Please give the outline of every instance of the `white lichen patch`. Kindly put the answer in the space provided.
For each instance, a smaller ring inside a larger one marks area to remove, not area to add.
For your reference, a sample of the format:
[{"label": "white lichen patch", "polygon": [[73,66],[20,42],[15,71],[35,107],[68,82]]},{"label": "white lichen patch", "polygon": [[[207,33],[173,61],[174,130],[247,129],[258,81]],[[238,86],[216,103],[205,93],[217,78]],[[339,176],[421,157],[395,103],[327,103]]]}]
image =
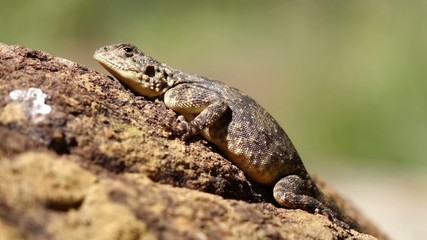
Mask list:
[{"label": "white lichen patch", "polygon": [[45,104],[45,102],[47,95],[43,93],[41,89],[35,88],[30,88],[26,90],[14,90],[9,93],[9,97],[16,103],[20,104],[24,113],[27,118],[34,123],[37,123],[45,119],[45,116],[50,113],[52,109],[49,105]]}]

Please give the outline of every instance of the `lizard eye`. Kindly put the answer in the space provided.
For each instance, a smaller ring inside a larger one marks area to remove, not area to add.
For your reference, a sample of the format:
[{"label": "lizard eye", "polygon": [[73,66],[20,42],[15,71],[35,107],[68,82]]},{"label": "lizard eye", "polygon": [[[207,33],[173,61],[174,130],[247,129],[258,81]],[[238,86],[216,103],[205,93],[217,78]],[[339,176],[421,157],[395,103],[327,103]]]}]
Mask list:
[{"label": "lizard eye", "polygon": [[125,54],[127,57],[132,57],[133,56],[133,52],[132,48],[128,47],[126,47],[124,48]]}]

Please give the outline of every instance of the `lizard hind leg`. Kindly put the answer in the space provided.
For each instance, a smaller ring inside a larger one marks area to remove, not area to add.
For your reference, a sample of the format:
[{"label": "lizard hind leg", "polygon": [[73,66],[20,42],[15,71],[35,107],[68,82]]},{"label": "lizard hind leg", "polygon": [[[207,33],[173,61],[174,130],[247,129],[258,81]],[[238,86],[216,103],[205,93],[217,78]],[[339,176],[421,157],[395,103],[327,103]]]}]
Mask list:
[{"label": "lizard hind leg", "polygon": [[289,208],[296,208],[311,212],[315,212],[322,208],[324,204],[319,200],[316,197],[317,190],[311,181],[311,180],[304,179],[296,175],[288,175],[279,180],[275,185],[273,189],[273,195],[278,204],[284,207]]},{"label": "lizard hind leg", "polygon": [[311,213],[320,214],[325,216],[334,223],[345,229],[350,228],[347,224],[337,219],[337,213],[326,205],[323,201],[322,195],[314,184],[311,179],[304,179],[297,175],[288,175],[279,180],[275,185],[273,189],[273,194],[274,198],[279,205],[285,207],[285,208],[300,209],[307,211]]}]

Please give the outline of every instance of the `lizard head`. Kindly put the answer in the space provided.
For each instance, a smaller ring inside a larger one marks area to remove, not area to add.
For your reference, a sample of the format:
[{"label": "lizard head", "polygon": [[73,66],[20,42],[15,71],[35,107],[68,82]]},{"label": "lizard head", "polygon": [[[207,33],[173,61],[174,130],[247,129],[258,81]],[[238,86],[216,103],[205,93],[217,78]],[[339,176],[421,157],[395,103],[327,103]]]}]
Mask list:
[{"label": "lizard head", "polygon": [[173,85],[174,81],[172,77],[172,72],[168,66],[162,64],[145,54],[138,48],[131,44],[117,44],[98,48],[93,56],[100,64],[116,78],[128,87],[133,91],[144,96],[151,97],[156,97],[162,94]]}]

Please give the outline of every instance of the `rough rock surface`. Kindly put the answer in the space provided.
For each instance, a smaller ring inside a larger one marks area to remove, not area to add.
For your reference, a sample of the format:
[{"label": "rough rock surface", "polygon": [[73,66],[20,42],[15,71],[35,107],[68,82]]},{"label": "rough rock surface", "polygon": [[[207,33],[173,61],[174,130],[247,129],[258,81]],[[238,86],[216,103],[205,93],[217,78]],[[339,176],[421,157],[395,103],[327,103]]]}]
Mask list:
[{"label": "rough rock surface", "polygon": [[[334,225],[324,217],[299,210],[291,210],[277,207],[272,199],[271,189],[249,182],[240,170],[220,155],[214,147],[198,136],[187,142],[172,138],[163,126],[165,121],[176,117],[172,111],[165,108],[161,102],[151,102],[135,95],[126,89],[118,82],[76,63],[23,47],[0,44],[0,168],[0,239],[231,239],[385,239],[386,237],[331,188],[318,180],[317,184],[354,220],[353,229],[346,231]],[[16,97],[14,90],[21,90],[20,94],[29,93],[29,89],[37,89],[24,97]]]}]

